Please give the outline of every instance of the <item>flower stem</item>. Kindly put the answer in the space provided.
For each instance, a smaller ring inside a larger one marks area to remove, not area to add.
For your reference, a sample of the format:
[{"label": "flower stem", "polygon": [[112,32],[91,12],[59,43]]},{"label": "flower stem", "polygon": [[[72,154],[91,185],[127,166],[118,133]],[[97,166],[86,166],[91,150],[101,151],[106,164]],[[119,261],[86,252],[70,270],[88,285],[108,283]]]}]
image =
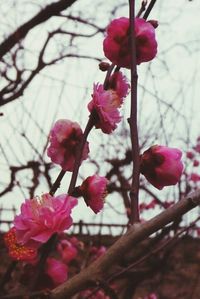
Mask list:
[{"label": "flower stem", "polygon": [[104,85],[104,90],[107,90],[108,88],[109,79],[112,72],[115,66],[115,64],[111,64],[107,72],[104,82],[103,87]]},{"label": "flower stem", "polygon": [[76,153],[74,168],[71,178],[70,184],[68,190],[68,194],[72,194],[74,190],[76,183],[78,175],[79,168],[81,163],[82,153],[89,134],[91,130],[95,123],[96,115],[94,111],[90,114],[90,116],[84,132],[78,149]]},{"label": "flower stem", "polygon": [[49,194],[53,196],[57,190],[60,186],[61,181],[64,176],[66,172],[65,170],[61,170],[56,180],[52,186],[49,192]]},{"label": "flower stem", "polygon": [[129,0],[130,24],[131,47],[130,52],[131,50],[131,111],[129,120],[132,149],[133,170],[132,177],[132,182],[130,194],[131,204],[131,212],[130,223],[132,224],[139,221],[139,205],[138,201],[139,191],[139,184],[140,168],[139,145],[138,137],[137,118],[137,82],[138,78],[137,74],[136,57],[136,51],[135,28],[135,21],[134,23],[135,15],[135,0]]}]

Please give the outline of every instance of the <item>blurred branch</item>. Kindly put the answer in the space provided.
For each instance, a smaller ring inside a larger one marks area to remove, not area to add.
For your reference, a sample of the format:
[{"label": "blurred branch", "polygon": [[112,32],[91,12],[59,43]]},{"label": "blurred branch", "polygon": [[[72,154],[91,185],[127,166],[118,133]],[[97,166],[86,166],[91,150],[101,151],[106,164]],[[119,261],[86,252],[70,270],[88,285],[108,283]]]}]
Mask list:
[{"label": "blurred branch", "polygon": [[5,41],[0,44],[0,59],[16,45],[21,40],[26,36],[29,31],[38,25],[46,21],[53,16],[57,15],[62,11],[71,6],[77,0],[61,0],[57,2],[55,2],[47,6],[43,9],[40,12],[27,22],[22,25],[14,32],[4,40]]},{"label": "blurred branch", "polygon": [[107,279],[108,271],[112,265],[116,264],[124,254],[134,246],[152,234],[161,229],[166,225],[173,221],[178,217],[183,215],[197,206],[200,205],[200,190],[198,190],[191,194],[174,205],[150,220],[144,223],[139,224],[135,224],[131,226],[127,233],[120,238],[114,245],[109,248],[107,252],[83,271],[76,275],[71,279],[65,283],[53,290],[51,294],[50,298],[55,299],[60,299],[69,298],[73,295],[93,285],[98,281]]}]

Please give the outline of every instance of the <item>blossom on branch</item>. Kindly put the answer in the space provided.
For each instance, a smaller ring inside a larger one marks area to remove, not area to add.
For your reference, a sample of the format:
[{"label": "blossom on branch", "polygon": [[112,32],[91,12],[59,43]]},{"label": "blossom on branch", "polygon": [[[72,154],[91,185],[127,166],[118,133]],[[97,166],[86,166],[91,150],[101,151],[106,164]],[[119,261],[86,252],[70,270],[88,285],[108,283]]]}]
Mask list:
[{"label": "blossom on branch", "polygon": [[110,78],[108,85],[108,89],[105,90],[103,84],[94,84],[92,99],[88,105],[88,110],[91,112],[95,112],[97,116],[96,119],[95,127],[101,129],[104,133],[108,134],[112,133],[112,131],[116,129],[117,125],[121,120],[121,117],[118,109],[120,108],[123,102],[129,91],[130,86],[125,76],[120,72],[115,72]]},{"label": "blossom on branch", "polygon": [[98,175],[95,175],[88,177],[82,184],[79,188],[80,193],[83,197],[88,207],[89,206],[94,212],[95,213],[97,213],[102,210],[104,203],[105,198],[107,194],[107,188],[108,180],[104,177],[102,177]]},{"label": "blossom on branch", "polygon": [[9,251],[9,256],[14,260],[27,262],[32,263],[36,262],[37,258],[37,249],[26,247],[28,246],[21,245],[17,242],[16,233],[16,229],[17,228],[13,227],[4,235],[4,240],[7,247]]},{"label": "blossom on branch", "polygon": [[69,228],[72,224],[72,219],[70,215],[73,207],[77,204],[77,199],[68,195],[64,194],[54,197],[49,194],[44,194],[39,198],[35,198],[27,200],[22,204],[21,209],[21,214],[14,217],[14,225],[16,229],[16,235],[18,243],[35,248],[39,247],[43,243],[47,242],[50,237],[55,233],[63,232],[64,230]]},{"label": "blossom on branch", "polygon": [[77,257],[78,253],[78,251],[76,247],[69,241],[65,239],[64,239],[60,241],[57,246],[57,250],[61,256],[62,260],[67,264],[69,263]]},{"label": "blossom on branch", "polygon": [[89,289],[84,291],[83,291],[79,294],[81,294],[81,298],[84,299],[90,298],[91,299],[110,299],[110,297],[106,295],[104,291],[103,290],[99,290],[95,292],[93,291],[95,290]]},{"label": "blossom on branch", "polygon": [[[112,21],[107,28],[107,34],[104,40],[103,44],[103,48],[105,56],[113,63],[121,67],[124,67],[130,69],[131,67],[131,54],[130,37],[129,18],[121,17]],[[135,27],[136,49],[136,63],[139,64],[143,62],[147,62],[151,60],[156,56],[157,52],[157,43],[155,37],[155,27],[153,21],[149,22],[141,18],[135,18]]]},{"label": "blossom on branch", "polygon": [[141,172],[152,185],[158,189],[162,189],[163,187],[177,184],[182,174],[183,170],[183,164],[181,160],[182,153],[179,149],[166,147],[166,146],[155,145],[151,147],[147,150],[141,155]]},{"label": "blossom on branch", "polygon": [[[75,160],[76,153],[83,135],[82,131],[78,123],[70,121],[71,120],[60,119],[54,125],[50,132],[50,145],[47,150],[47,154],[51,159],[55,163],[61,166],[63,170],[68,171],[73,171]],[[82,155],[82,161],[88,158],[89,149],[88,142],[86,142]]]},{"label": "blossom on branch", "polygon": [[50,277],[54,284],[54,286],[57,286],[63,283],[67,280],[68,276],[68,269],[67,265],[56,259],[51,257],[48,257],[46,263],[45,271],[48,276]]}]

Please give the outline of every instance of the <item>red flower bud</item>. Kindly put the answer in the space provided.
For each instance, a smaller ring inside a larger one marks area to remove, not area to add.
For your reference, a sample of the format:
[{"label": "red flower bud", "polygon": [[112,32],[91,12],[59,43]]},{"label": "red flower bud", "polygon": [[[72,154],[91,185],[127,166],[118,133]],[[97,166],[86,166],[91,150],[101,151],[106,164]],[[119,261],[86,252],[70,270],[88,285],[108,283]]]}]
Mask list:
[{"label": "red flower bud", "polygon": [[163,187],[177,184],[180,179],[183,169],[183,164],[181,160],[182,153],[179,149],[173,148],[169,148],[165,146],[155,145],[150,148],[144,152],[141,156],[141,172],[152,185],[161,190]]}]

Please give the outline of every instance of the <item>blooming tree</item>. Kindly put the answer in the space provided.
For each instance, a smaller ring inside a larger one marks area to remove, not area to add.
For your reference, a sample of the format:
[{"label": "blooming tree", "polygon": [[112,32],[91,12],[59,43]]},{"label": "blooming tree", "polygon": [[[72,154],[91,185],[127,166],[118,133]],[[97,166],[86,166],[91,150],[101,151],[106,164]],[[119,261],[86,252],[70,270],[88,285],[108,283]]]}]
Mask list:
[{"label": "blooming tree", "polygon": [[[142,1],[141,8],[136,16],[135,9],[135,1],[129,0],[129,18],[123,17],[115,19],[108,25],[103,43],[104,53],[109,62],[101,62],[99,68],[106,73],[104,83],[94,83],[92,97],[87,106],[89,114],[87,125],[83,131],[78,123],[72,120],[64,119],[57,120],[50,132],[47,153],[52,162],[58,164],[61,168],[60,172],[55,180],[48,193],[25,200],[21,207],[21,212],[14,218],[13,226],[5,236],[5,242],[8,248],[10,257],[15,261],[23,262],[35,271],[35,278],[29,281],[29,287],[30,291],[41,290],[35,296],[46,296],[50,298],[70,298],[78,293],[81,298],[117,298],[117,287],[113,281],[122,273],[118,270],[111,274],[107,269],[117,262],[123,254],[133,246],[164,227],[195,207],[200,204],[200,194],[199,190],[173,205],[157,216],[146,222],[141,222],[140,210],[154,207],[155,199],[148,205],[141,206],[140,199],[140,174],[144,175],[148,182],[159,190],[178,184],[182,175],[187,175],[181,158],[183,153],[180,149],[161,144],[153,144],[141,154],[138,135],[137,107],[138,99],[137,88],[138,82],[137,67],[143,63],[147,63],[155,58],[159,42],[156,37],[157,20],[148,20],[149,15],[155,4],[153,0],[147,6],[147,1]],[[73,208],[78,208],[78,198],[83,197],[86,204],[95,214],[100,213],[104,208],[105,198],[109,190],[109,179],[96,173],[91,176],[84,178],[80,186],[77,183],[80,165],[88,158],[89,148],[88,136],[94,127],[104,134],[111,134],[120,124],[123,115],[119,110],[123,105],[129,93],[131,98],[129,123],[130,129],[132,173],[128,201],[129,205],[127,213],[129,220],[127,232],[112,246],[107,251],[105,247],[91,248],[87,267],[75,275],[70,267],[80,258],[81,246],[77,239],[63,237],[63,232],[71,227],[73,220],[71,214]],[[67,171],[71,173],[71,178],[68,188],[67,194],[59,194],[59,188]],[[199,139],[196,146],[186,154],[196,168],[199,164],[194,152],[199,152]],[[194,183],[199,182],[199,176],[192,172],[188,179]],[[130,69],[130,84],[123,72],[123,68]],[[151,293],[144,298],[157,298],[156,293]],[[45,286],[50,289],[47,295],[44,290]],[[56,248],[56,256],[52,256],[52,251]],[[25,274],[29,271],[25,268]]]}]

